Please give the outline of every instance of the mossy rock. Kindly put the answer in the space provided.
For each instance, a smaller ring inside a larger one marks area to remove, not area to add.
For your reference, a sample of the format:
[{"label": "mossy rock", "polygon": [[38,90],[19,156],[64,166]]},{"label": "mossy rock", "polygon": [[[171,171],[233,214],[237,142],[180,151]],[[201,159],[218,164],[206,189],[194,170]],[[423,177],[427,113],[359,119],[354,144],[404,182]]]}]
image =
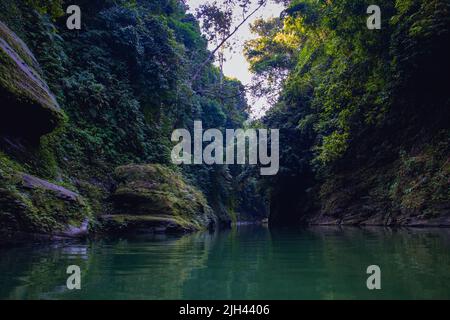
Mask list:
[{"label": "mossy rock", "polygon": [[198,190],[186,182],[181,174],[176,172],[165,166],[157,164],[148,164],[146,165],[130,165],[118,167],[115,172],[118,185],[113,197],[116,213],[125,216],[145,216],[170,217],[171,222],[179,225],[184,229],[202,229],[214,223],[216,219],[203,194]]},{"label": "mossy rock", "polygon": [[195,231],[203,228],[203,226],[190,220],[186,220],[181,217],[174,216],[152,215],[123,215],[118,214],[114,215],[104,215],[99,218],[101,226],[101,230],[110,234],[119,233],[126,233],[131,232],[136,233],[140,232],[145,233],[174,233]]},{"label": "mossy rock", "polygon": [[0,20],[0,96],[2,97],[0,113],[0,132],[24,137],[35,138],[50,132],[63,122],[65,117],[54,96],[51,92],[48,86],[42,77],[38,63],[31,52],[22,40],[4,24]]},{"label": "mossy rock", "polygon": [[56,184],[50,182],[15,170],[5,161],[0,161],[0,236],[3,238],[9,237],[17,232],[30,233],[40,233],[50,235],[75,236],[87,233],[87,225],[91,215],[90,207],[86,204],[83,198],[76,193]]}]

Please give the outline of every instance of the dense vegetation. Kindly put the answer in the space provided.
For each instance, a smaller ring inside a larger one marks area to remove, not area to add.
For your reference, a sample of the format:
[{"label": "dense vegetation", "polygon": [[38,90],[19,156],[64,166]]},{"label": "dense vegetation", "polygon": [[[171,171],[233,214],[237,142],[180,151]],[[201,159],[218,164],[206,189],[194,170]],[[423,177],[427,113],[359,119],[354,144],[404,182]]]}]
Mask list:
[{"label": "dense vegetation", "polygon": [[449,130],[450,116],[449,78],[450,70],[450,3],[445,0],[383,0],[376,3],[381,8],[382,30],[369,30],[366,26],[366,9],[372,2],[361,0],[324,1],[318,0],[293,0],[280,18],[255,23],[252,28],[260,37],[247,43],[246,55],[258,80],[271,85],[265,91],[282,88],[280,98],[263,121],[267,126],[280,129],[281,170],[279,175],[266,182],[271,189],[271,220],[273,224],[286,224],[303,221],[322,223],[420,224],[435,220],[436,224],[449,224],[450,196]]},{"label": "dense vegetation", "polygon": [[[96,215],[120,213],[111,196],[117,187],[115,168],[123,165],[156,163],[163,166],[162,172],[174,170],[174,175],[168,174],[162,185],[184,185],[183,179],[203,192],[214,211],[216,223],[230,223],[241,212],[249,218],[255,213],[264,215],[264,203],[252,191],[255,187],[254,179],[241,179],[247,173],[241,168],[229,168],[225,166],[196,166],[176,167],[170,162],[171,134],[174,128],[191,128],[194,120],[202,119],[204,128],[229,128],[242,127],[247,117],[247,105],[241,83],[224,77],[210,61],[193,82],[193,75],[209,54],[197,22],[193,16],[185,13],[184,5],[175,0],[135,1],[77,1],[78,5],[83,8],[81,31],[67,29],[64,11],[69,4],[62,1],[17,1],[1,0],[0,5],[0,20],[26,43],[39,64],[35,69],[47,83],[64,113],[64,120],[54,132],[40,137],[36,133],[31,140],[22,132],[10,131],[3,128],[1,150],[0,219],[3,229],[34,231],[56,231],[68,224],[78,225],[88,216],[93,222]],[[82,195],[82,211],[77,204],[73,214],[67,213],[66,203],[54,199],[52,191],[57,185]],[[19,108],[17,102],[12,102],[2,110],[2,117],[17,124],[21,128],[34,125],[41,120],[23,112],[15,115],[11,110]],[[36,188],[35,184],[26,186],[21,177],[23,172],[39,177],[51,183],[51,188]],[[250,205],[244,200],[247,193],[257,201]],[[160,201],[179,201],[169,193]],[[176,171],[182,170],[184,177],[180,178]],[[35,200],[37,192],[41,194],[40,201]],[[7,80],[7,70],[1,75]],[[166,203],[170,208],[177,204]]]},{"label": "dense vegetation", "polygon": [[[292,0],[279,18],[253,23],[253,31],[259,36],[247,43],[245,53],[256,78],[255,95],[267,95],[274,104],[267,115],[252,125],[280,129],[280,170],[277,176],[260,179],[252,166],[199,165],[176,167],[170,161],[171,133],[176,128],[193,128],[193,120],[202,120],[204,128],[239,128],[249,126],[244,86],[237,80],[224,77],[219,67],[214,66],[196,18],[177,0],[136,0],[76,1],[83,9],[82,30],[66,29],[66,1],[0,0],[0,94],[2,98],[0,138],[0,223],[2,234],[19,231],[53,233],[79,232],[88,225],[94,230],[120,230],[144,225],[189,230],[245,219],[260,219],[267,216],[266,194],[270,203],[270,222],[274,225],[308,223],[450,225],[450,180],[449,145],[450,102],[448,88],[450,69],[450,3],[446,0],[381,0],[377,3],[382,11],[382,30],[369,30],[366,26],[368,0]],[[230,36],[231,24],[225,23],[227,29],[210,27],[206,34],[220,43]],[[221,12],[205,5],[200,13],[212,15],[208,23],[224,23]]]}]

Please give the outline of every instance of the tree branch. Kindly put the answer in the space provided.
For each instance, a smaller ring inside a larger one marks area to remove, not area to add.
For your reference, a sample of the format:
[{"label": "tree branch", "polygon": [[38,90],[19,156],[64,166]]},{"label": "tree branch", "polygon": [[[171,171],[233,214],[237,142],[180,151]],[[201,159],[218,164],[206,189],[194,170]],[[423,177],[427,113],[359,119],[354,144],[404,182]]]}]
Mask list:
[{"label": "tree branch", "polygon": [[231,38],[248,19],[253,15],[262,7],[266,4],[266,0],[260,2],[259,6],[250,13],[235,27],[233,31],[226,36],[210,53],[207,59],[203,61],[201,65],[197,68],[197,70],[192,79],[192,82],[195,82],[205,67],[213,58],[216,52],[223,46],[225,42]]}]

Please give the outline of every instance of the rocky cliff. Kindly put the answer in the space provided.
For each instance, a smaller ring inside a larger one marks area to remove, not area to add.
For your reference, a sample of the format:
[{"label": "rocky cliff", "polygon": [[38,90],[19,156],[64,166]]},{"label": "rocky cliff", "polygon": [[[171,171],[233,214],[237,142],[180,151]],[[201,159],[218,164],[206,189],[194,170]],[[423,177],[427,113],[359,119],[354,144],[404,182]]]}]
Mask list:
[{"label": "rocky cliff", "polygon": [[[84,235],[88,232],[111,232],[141,229],[149,231],[189,231],[209,228],[220,223],[228,224],[237,217],[235,210],[246,200],[233,189],[233,181],[240,173],[240,168],[231,174],[226,166],[215,168],[204,166],[176,167],[170,162],[171,134],[175,128],[190,128],[195,120],[202,120],[205,127],[221,128],[240,127],[247,118],[245,95],[241,83],[223,77],[215,66],[207,63],[195,83],[192,76],[209,55],[205,40],[201,35],[199,24],[180,1],[120,1],[116,3],[80,1],[83,13],[82,31],[67,30],[62,1],[40,2],[1,0],[0,5],[0,161],[0,235],[14,236],[21,232],[60,236]],[[233,98],[224,101],[210,93],[220,84],[224,94]]]},{"label": "rocky cliff", "polygon": [[39,139],[39,137],[54,130],[64,120],[64,115],[53,94],[46,83],[42,78],[42,74],[38,62],[25,43],[0,20],[0,95],[2,98],[2,105],[0,125],[0,129],[3,134],[9,134],[17,136],[26,136],[30,138]]},{"label": "rocky cliff", "polygon": [[[348,0],[325,2],[292,0],[280,21],[275,19],[259,23],[255,28],[260,37],[248,43],[247,55],[255,73],[264,79],[266,75],[283,83],[278,103],[268,113],[263,121],[270,127],[280,128],[280,174],[267,182],[271,195],[270,221],[274,225],[322,224],[383,225],[450,225],[450,97],[448,88],[450,69],[450,3],[444,0],[379,1],[381,30],[366,28],[368,4],[362,0]],[[277,77],[281,69],[288,75],[285,79]]]}]

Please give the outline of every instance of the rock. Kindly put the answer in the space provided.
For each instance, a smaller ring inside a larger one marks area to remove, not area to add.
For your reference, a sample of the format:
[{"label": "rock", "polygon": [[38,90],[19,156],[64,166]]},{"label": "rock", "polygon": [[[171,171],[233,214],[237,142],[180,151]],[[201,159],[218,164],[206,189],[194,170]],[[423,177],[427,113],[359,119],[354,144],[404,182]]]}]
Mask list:
[{"label": "rock", "polygon": [[[203,194],[198,190],[192,186],[186,183],[182,175],[172,170],[165,166],[157,164],[150,164],[146,165],[133,165],[123,166],[116,169],[115,173],[118,185],[113,197],[116,213],[121,215],[121,217],[132,216],[134,221],[143,219],[138,219],[139,216],[146,217],[146,221],[158,222],[170,220],[169,222],[176,225],[181,229],[202,229],[207,227],[214,223],[216,219]],[[128,221],[132,218],[126,218]]]},{"label": "rock", "polygon": [[86,235],[91,214],[91,210],[82,197],[75,192],[53,183],[30,175],[15,171],[2,165],[2,179],[0,179],[0,238],[19,232],[31,234],[43,234],[51,236],[76,237]]},{"label": "rock", "polygon": [[22,181],[23,187],[30,189],[40,188],[49,191],[54,192],[57,197],[63,200],[71,201],[76,202],[80,201],[80,197],[78,194],[67,189],[36,177],[26,174],[20,174]]},{"label": "rock", "polygon": [[79,238],[84,237],[88,235],[89,219],[85,219],[81,224],[82,225],[78,226],[68,225],[66,229],[60,233],[61,236],[71,238]]},{"label": "rock", "polygon": [[0,95],[2,98],[0,114],[0,133],[31,138],[35,138],[52,131],[64,120],[64,114],[40,73],[39,65],[30,50],[22,40],[4,24],[0,20]]},{"label": "rock", "polygon": [[110,234],[133,231],[133,233],[159,233],[182,232],[194,231],[198,229],[190,222],[179,217],[169,216],[147,215],[104,215],[99,218],[100,222],[101,222],[103,231]]}]

